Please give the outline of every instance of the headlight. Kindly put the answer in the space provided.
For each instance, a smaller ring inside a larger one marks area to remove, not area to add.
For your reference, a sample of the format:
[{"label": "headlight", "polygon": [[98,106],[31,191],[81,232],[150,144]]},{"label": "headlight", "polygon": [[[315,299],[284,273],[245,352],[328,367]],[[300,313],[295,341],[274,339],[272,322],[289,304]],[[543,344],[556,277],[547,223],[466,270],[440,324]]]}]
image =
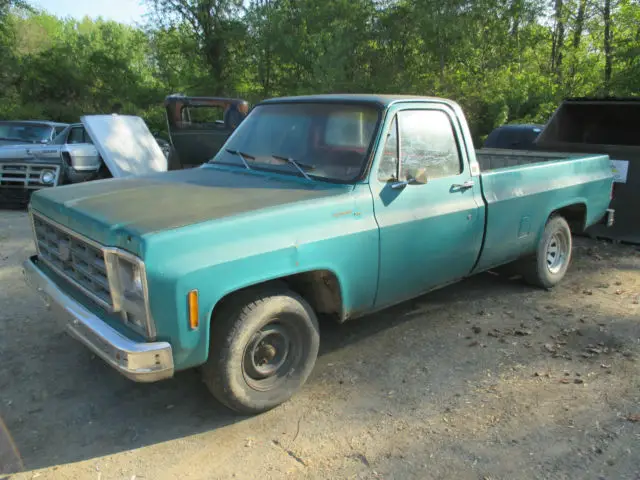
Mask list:
[{"label": "headlight", "polygon": [[45,170],[41,173],[40,177],[40,181],[42,184],[49,185],[53,183],[54,183],[55,179],[55,172],[54,172],[50,170]]},{"label": "headlight", "polygon": [[116,249],[110,249],[105,252],[105,258],[108,269],[109,281],[114,311],[121,313],[125,322],[136,330],[150,338],[155,335],[154,327],[149,315],[147,298],[146,277],[144,264],[141,260],[134,256]]},{"label": "headlight", "polygon": [[144,298],[144,294],[141,269],[139,265],[130,262],[120,257],[117,259],[118,265],[117,271],[119,278],[120,292],[123,298],[129,301],[136,302]]}]

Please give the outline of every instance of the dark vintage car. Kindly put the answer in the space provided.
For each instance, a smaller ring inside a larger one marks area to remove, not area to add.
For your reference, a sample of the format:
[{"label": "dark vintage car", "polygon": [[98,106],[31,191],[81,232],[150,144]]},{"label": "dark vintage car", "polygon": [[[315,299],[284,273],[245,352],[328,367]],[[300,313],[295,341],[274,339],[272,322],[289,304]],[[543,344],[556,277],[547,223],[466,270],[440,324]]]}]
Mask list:
[{"label": "dark vintage car", "polygon": [[535,147],[534,142],[542,130],[544,125],[530,124],[511,124],[509,125],[503,125],[493,130],[484,142],[483,148],[493,148],[517,150],[531,150]]},{"label": "dark vintage car", "polygon": [[211,97],[190,97],[178,94],[173,94],[166,97],[165,104],[167,123],[171,145],[169,157],[169,169],[175,169],[192,168],[200,165],[212,158],[220,149],[229,136],[246,116],[249,110],[249,103],[243,99]]},{"label": "dark vintage car", "polygon": [[29,144],[45,144],[50,142],[69,125],[65,123],[33,120],[27,121],[0,121],[0,146],[6,145]]}]

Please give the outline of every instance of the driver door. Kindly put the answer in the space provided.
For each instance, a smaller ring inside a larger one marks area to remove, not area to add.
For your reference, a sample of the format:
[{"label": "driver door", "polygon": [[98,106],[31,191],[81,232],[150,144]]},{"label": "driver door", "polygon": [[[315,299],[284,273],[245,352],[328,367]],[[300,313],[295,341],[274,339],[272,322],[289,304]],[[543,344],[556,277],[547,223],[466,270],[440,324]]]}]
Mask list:
[{"label": "driver door", "polygon": [[378,169],[372,176],[370,184],[374,200],[374,212],[380,231],[379,284],[375,307],[381,307],[417,296],[438,286],[455,281],[469,274],[473,267],[480,251],[484,227],[484,216],[479,179],[472,177],[466,155],[458,140],[461,136],[454,112],[444,105],[423,103],[392,110],[388,116],[383,150],[377,159]]}]

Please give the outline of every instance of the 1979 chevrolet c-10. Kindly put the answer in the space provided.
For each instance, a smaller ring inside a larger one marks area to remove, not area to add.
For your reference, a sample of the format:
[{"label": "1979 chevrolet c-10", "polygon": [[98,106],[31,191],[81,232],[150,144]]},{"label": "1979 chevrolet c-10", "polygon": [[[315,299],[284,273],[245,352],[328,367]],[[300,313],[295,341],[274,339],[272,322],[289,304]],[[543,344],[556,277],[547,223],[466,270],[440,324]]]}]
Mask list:
[{"label": "1979 chevrolet c-10", "polygon": [[260,413],[286,401],[304,384],[313,369],[319,345],[318,315],[344,321],[395,304],[475,274],[506,264],[514,265],[531,284],[550,289],[563,278],[571,259],[571,229],[580,230],[597,222],[613,223],[613,212],[608,209],[613,178],[608,156],[528,152],[475,152],[466,120],[457,103],[437,98],[363,95],[321,95],[267,100],[257,105],[209,162],[198,168],[80,184],[41,191],[32,196],[30,211],[38,254],[24,262],[25,278],[53,305],[61,307],[66,330],[116,369],[133,380],[147,382],[172,377],[176,371],[201,366],[202,378],[218,401],[241,413]]}]

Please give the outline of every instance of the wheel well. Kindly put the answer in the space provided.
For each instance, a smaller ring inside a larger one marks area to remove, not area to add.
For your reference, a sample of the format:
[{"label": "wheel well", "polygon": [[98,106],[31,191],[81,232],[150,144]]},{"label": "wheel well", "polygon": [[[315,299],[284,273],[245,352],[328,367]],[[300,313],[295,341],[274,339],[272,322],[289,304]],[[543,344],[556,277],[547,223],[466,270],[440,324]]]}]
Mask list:
[{"label": "wheel well", "polygon": [[229,293],[218,302],[214,308],[211,318],[215,318],[217,312],[231,299],[248,292],[254,292],[258,290],[284,284],[288,288],[304,298],[310,305],[316,313],[332,317],[339,321],[342,321],[342,298],[339,281],[334,273],[328,270],[315,270],[283,277],[246,287],[240,290]]},{"label": "wheel well", "polygon": [[587,212],[586,205],[582,203],[578,203],[558,209],[554,211],[551,216],[558,215],[563,217],[568,223],[572,233],[581,233],[584,231],[586,223],[586,216]]}]

